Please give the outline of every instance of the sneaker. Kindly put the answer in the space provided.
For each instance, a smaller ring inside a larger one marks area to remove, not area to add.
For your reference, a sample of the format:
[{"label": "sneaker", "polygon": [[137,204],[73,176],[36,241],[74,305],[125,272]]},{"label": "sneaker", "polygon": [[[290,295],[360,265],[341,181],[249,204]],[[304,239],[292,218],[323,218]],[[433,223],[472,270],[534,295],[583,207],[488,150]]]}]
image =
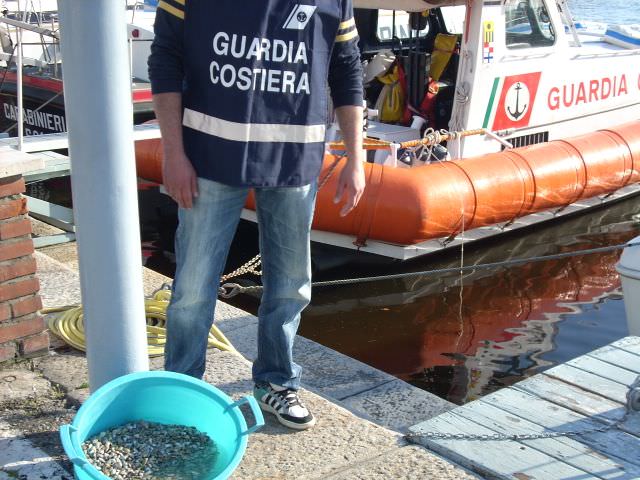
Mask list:
[{"label": "sneaker", "polygon": [[258,402],[262,410],[274,414],[280,423],[289,428],[299,430],[304,430],[312,427],[316,424],[316,419],[302,403],[299,398],[296,390],[271,384],[264,384],[254,386],[254,395]]}]

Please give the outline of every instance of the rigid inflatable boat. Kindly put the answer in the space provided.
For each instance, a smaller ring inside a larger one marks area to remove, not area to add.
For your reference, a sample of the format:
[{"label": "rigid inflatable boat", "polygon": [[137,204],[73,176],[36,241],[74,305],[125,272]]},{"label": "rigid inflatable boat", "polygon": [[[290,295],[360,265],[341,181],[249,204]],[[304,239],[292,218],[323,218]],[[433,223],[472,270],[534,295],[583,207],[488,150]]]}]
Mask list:
[{"label": "rigid inflatable boat", "polygon": [[[394,11],[394,1],[362,0],[356,4],[355,16],[365,68],[368,123],[366,144],[372,151],[365,166],[367,186],[359,206],[345,218],[339,217],[339,206],[333,203],[342,149],[338,127],[330,127],[328,148],[320,178],[327,183],[320,189],[312,233],[315,242],[404,260],[605,205],[640,192],[640,50],[633,43],[615,44],[574,24],[564,0],[474,1],[402,0]],[[139,177],[161,182],[161,140],[147,140],[135,146]],[[244,219],[255,221],[252,198],[243,213]],[[606,31],[633,31],[609,27]]]},{"label": "rigid inflatable boat", "polygon": [[[553,210],[559,211],[586,199],[604,198],[640,180],[640,120],[585,135],[482,155],[468,159],[436,162],[410,168],[401,168],[372,163],[365,163],[367,185],[364,195],[353,213],[345,217],[339,215],[340,206],[332,202],[339,175],[330,173],[341,158],[331,154],[326,155],[320,178],[327,182],[319,191],[313,229],[347,236],[363,247],[371,240],[407,246],[420,244],[433,239],[449,239],[480,227],[502,228],[527,215]],[[136,157],[139,176],[161,183],[162,147],[159,138],[136,143]],[[250,197],[246,208],[254,210],[254,200]]]}]

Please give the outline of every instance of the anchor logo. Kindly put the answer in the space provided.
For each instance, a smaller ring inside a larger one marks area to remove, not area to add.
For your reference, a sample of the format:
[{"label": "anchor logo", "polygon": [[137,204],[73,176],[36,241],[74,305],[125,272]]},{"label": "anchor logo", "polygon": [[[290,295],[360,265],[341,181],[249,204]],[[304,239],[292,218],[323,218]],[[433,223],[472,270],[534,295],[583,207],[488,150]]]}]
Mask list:
[{"label": "anchor logo", "polygon": [[505,112],[508,118],[513,121],[516,121],[522,117],[529,109],[530,97],[530,93],[526,83],[516,82],[508,89],[504,104]]},{"label": "anchor logo", "polygon": [[296,4],[285,21],[283,28],[287,30],[304,30],[309,23],[312,16],[317,8],[315,5]]},{"label": "anchor logo", "polygon": [[495,114],[492,126],[492,130],[499,130],[517,127],[525,127],[529,125],[533,114],[535,115],[536,107],[536,98],[540,83],[541,76],[541,72],[532,72],[528,73],[507,76],[503,79],[497,76],[494,82],[494,88],[496,91],[502,79],[502,91],[497,100],[492,96],[490,97],[485,116],[486,118],[486,125],[489,125],[489,119],[491,112],[495,110]]}]

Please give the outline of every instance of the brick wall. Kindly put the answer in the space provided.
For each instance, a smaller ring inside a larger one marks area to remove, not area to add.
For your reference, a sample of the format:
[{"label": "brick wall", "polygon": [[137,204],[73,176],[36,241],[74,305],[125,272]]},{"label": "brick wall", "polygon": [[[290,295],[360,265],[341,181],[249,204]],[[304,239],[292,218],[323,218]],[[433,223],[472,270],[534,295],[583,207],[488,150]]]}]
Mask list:
[{"label": "brick wall", "polygon": [[39,295],[39,282],[36,276],[36,263],[33,254],[34,248],[31,236],[31,224],[27,216],[26,199],[21,195],[25,190],[24,178],[20,175],[0,178],[0,363],[12,360],[18,357],[27,357],[46,352],[49,346],[49,339],[44,320],[39,311],[42,307],[42,301]]}]

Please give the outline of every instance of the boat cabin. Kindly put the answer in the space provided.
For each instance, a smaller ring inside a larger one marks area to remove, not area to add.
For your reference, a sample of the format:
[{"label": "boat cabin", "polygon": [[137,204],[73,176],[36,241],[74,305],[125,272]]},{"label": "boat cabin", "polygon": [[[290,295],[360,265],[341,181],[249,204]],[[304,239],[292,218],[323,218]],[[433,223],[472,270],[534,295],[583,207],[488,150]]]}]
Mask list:
[{"label": "boat cabin", "polygon": [[393,82],[393,70],[385,77],[379,73],[394,62],[403,66],[405,107],[399,120],[387,122],[399,112],[378,111],[380,121],[404,125],[408,130],[374,124],[368,135],[375,137],[377,127],[385,140],[403,141],[420,131],[410,127],[413,115],[424,118],[428,128],[458,131],[483,128],[494,134],[470,136],[447,144],[451,158],[460,158],[498,151],[509,145],[518,147],[593,131],[622,121],[640,118],[640,32],[595,24],[574,23],[565,0],[395,0],[355,0],[355,16],[363,58],[367,62],[366,93],[369,108],[381,107],[380,94],[383,89],[389,106],[400,97],[382,82]]}]

